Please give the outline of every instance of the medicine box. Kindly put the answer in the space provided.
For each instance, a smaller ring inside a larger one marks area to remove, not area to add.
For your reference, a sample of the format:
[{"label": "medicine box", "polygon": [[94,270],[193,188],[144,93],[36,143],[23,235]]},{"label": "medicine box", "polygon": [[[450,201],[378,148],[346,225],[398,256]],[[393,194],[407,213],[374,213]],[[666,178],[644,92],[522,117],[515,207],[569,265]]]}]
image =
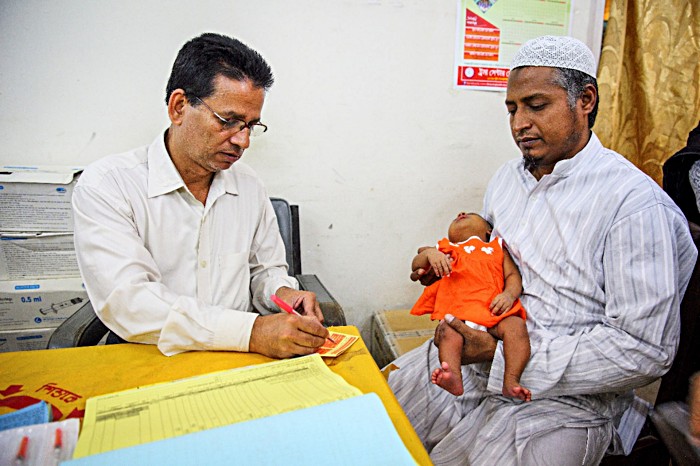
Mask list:
[{"label": "medicine box", "polygon": [[47,349],[48,341],[56,328],[38,328],[36,329],[5,331],[0,331],[0,353],[4,352]]},{"label": "medicine box", "polygon": [[78,168],[58,166],[18,166],[4,165],[0,169],[0,231],[15,231],[24,232],[31,231],[52,232],[73,230],[73,217],[71,205],[71,198],[74,186],[82,169]]},{"label": "medicine box", "polygon": [[69,232],[61,233],[8,233],[0,233],[0,280],[16,280],[50,278],[80,277],[73,241],[73,234]]},{"label": "medicine box", "polygon": [[410,314],[410,310],[405,309],[387,310],[375,312],[372,318],[372,337],[370,351],[378,366],[382,368],[401,355],[419,346],[434,335],[435,329],[439,322],[430,320],[430,315],[415,316]]},{"label": "medicine box", "polygon": [[63,278],[57,279],[6,281],[0,281],[0,330],[4,331],[19,329],[42,328],[54,328],[58,326],[87,302],[88,297],[80,278]]}]

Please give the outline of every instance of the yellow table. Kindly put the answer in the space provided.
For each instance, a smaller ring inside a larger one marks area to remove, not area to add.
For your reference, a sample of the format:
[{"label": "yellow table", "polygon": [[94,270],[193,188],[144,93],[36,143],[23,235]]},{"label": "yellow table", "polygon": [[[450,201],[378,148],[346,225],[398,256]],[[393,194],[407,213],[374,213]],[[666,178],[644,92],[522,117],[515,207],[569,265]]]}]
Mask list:
[{"label": "yellow table", "polygon": [[[163,356],[154,345],[123,344],[116,345],[47,350],[0,353],[0,414],[10,412],[43,399],[52,405],[55,420],[83,416],[86,398],[155,383],[164,382],[212,372],[268,362],[273,360],[258,354],[226,352],[189,352],[169,357]],[[349,350],[339,357],[325,360],[331,370],[341,376],[364,393],[374,392],[380,397],[398,433],[418,464],[425,465],[433,464],[361,338]],[[360,336],[356,327],[333,327],[336,331]]]}]

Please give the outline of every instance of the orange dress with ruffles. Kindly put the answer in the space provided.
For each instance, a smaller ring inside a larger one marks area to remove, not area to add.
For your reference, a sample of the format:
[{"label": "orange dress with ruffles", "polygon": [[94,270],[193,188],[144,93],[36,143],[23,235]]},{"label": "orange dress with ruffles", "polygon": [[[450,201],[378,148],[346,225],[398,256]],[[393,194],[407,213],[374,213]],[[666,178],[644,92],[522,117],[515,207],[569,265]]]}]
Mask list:
[{"label": "orange dress with ruffles", "polygon": [[504,288],[504,278],[503,267],[504,253],[501,238],[495,238],[488,243],[474,236],[456,245],[444,238],[438,242],[438,250],[453,257],[451,274],[426,287],[410,313],[416,315],[431,314],[431,320],[439,320],[449,313],[459,319],[469,321],[491,328],[507,316],[516,315],[526,320],[526,312],[518,298],[511,309],[498,316],[492,315],[489,307],[491,302]]}]

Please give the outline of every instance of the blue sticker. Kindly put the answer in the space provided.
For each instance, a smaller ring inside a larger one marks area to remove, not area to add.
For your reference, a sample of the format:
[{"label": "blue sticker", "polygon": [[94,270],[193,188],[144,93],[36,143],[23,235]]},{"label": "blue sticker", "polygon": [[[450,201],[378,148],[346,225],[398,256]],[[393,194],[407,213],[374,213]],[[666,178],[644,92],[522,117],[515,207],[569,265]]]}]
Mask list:
[{"label": "blue sticker", "polygon": [[37,284],[33,284],[31,285],[17,285],[13,288],[16,290],[33,289],[39,289],[41,285]]},{"label": "blue sticker", "polygon": [[42,335],[26,335],[28,336],[23,336],[17,337],[18,342],[19,341],[28,340],[41,339],[42,337]]}]

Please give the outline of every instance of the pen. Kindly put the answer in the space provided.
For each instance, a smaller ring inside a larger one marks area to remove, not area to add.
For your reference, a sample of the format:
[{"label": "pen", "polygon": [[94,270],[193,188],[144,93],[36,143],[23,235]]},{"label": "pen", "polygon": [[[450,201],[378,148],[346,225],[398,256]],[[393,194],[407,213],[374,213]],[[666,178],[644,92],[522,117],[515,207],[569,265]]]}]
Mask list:
[{"label": "pen", "polygon": [[[275,295],[274,294],[270,296],[272,301],[284,311],[290,314],[301,315],[287,303]],[[326,338],[335,344],[337,342],[330,337]]]},{"label": "pen", "polygon": [[275,295],[274,294],[270,296],[271,300],[284,311],[290,314],[301,315],[288,304],[284,301]]}]

